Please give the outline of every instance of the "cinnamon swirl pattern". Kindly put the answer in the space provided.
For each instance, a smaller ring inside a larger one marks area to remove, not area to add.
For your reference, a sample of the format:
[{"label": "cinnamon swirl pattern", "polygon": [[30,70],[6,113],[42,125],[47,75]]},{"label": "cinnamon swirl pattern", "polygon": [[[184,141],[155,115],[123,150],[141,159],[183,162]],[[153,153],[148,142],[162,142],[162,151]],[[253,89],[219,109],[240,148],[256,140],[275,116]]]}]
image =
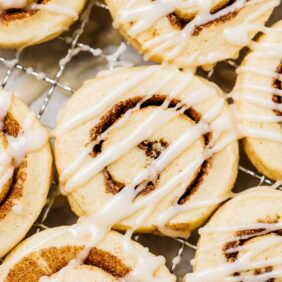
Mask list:
[{"label": "cinnamon swirl pattern", "polygon": [[2,257],[23,238],[38,216],[45,203],[51,180],[52,162],[52,156],[48,140],[48,134],[39,123],[27,107],[10,93],[1,89],[0,92],[0,257]]},{"label": "cinnamon swirl pattern", "polygon": [[185,281],[193,282],[236,281],[245,282],[250,281],[275,282],[282,281],[282,209],[281,205],[282,197],[282,192],[270,187],[261,187],[248,190],[228,202],[218,210],[205,227],[200,230],[200,238],[195,258],[193,262],[193,273],[187,275]]},{"label": "cinnamon swirl pattern", "polygon": [[[26,240],[21,244],[8,256],[0,267],[0,279],[4,282],[12,282],[27,281],[31,282],[46,281],[66,281],[70,282],[79,281],[88,282],[99,281],[130,281],[131,272],[135,269],[137,262],[137,256],[127,252],[124,248],[122,235],[116,232],[111,231],[107,235],[98,245],[90,249],[89,253],[80,265],[74,265],[70,267],[58,278],[58,273],[70,262],[77,259],[78,256],[90,239],[90,234],[88,237],[83,236],[79,238],[75,236],[70,227],[64,226],[46,230],[35,235]],[[164,263],[164,258],[155,256],[147,251],[146,249],[136,242],[131,242],[139,257],[149,260],[155,259],[159,263],[153,276],[153,280],[146,280],[146,273],[149,269],[143,269],[144,280],[137,281],[164,281],[171,282],[176,281],[174,275],[170,274]]]},{"label": "cinnamon swirl pattern", "polygon": [[57,122],[55,147],[56,163],[60,177],[62,192],[66,194],[73,210],[78,215],[93,216],[91,222],[97,224],[103,230],[110,230],[113,225],[115,229],[154,233],[161,233],[172,236],[188,237],[191,231],[203,223],[220,202],[228,198],[237,174],[238,158],[237,136],[234,129],[235,125],[222,93],[215,85],[195,76],[191,73],[185,73],[173,68],[161,66],[122,68],[100,73],[95,79],[87,81],[72,97],[60,115]]},{"label": "cinnamon swirl pattern", "polygon": [[194,66],[210,65],[222,60],[229,58],[236,58],[241,48],[248,45],[255,34],[263,29],[265,23],[271,14],[273,10],[280,2],[279,0],[237,0],[233,1],[225,0],[192,1],[178,0],[166,1],[158,0],[154,1],[146,0],[105,0],[109,8],[114,20],[114,25],[131,44],[144,54],[146,59],[150,59],[157,62],[168,62],[184,68]]},{"label": "cinnamon swirl pattern", "polygon": [[13,0],[5,0],[0,3],[0,48],[21,48],[50,40],[57,36],[69,28],[70,25],[77,19],[79,14],[82,10],[87,0],[74,0],[70,1],[64,0],[23,0],[19,1]]},{"label": "cinnamon swirl pattern", "polygon": [[281,102],[282,92],[281,88],[282,58],[281,48],[282,46],[281,34],[282,30],[282,22],[279,22],[271,28],[266,30],[266,34],[260,38],[258,42],[253,44],[251,51],[237,71],[239,75],[233,95],[235,101],[239,112],[238,117],[242,122],[242,133],[245,137],[243,141],[245,149],[250,159],[260,172],[272,179],[277,180],[282,180],[282,169],[281,165],[282,153],[282,106]]}]

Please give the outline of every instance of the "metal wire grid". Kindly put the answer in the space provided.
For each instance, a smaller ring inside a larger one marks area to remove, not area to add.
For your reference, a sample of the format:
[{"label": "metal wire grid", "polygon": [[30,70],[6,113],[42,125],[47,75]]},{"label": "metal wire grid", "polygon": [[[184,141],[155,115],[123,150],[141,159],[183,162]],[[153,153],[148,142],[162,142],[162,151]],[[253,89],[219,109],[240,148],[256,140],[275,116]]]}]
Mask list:
[{"label": "metal wire grid", "polygon": [[[1,83],[1,87],[5,87],[11,78],[12,73],[16,70],[18,70],[26,74],[39,78],[49,84],[49,88],[37,114],[38,118],[41,119],[44,115],[50,101],[54,99],[54,95],[56,88],[60,88],[72,95],[76,90],[60,81],[63,74],[72,58],[81,52],[88,52],[94,56],[100,56],[106,58],[107,56],[103,53],[98,53],[96,48],[79,41],[85,30],[85,27],[89,19],[90,13],[93,6],[94,5],[107,9],[106,5],[98,1],[92,1],[87,4],[89,5],[79,19],[79,26],[73,31],[72,36],[62,36],[58,39],[66,42],[69,46],[66,54],[58,63],[59,68],[54,78],[50,77],[43,73],[28,66],[25,66],[20,63],[20,57],[21,51],[18,51],[12,60],[2,56],[0,56],[0,62],[7,66],[7,70]],[[58,184],[57,180],[54,180],[49,194],[47,202],[38,220],[33,224],[36,229],[36,232],[49,228],[44,224],[52,208],[56,198],[59,194],[58,189],[57,190]],[[171,238],[175,243],[176,256],[171,263],[171,271],[174,273],[179,263],[179,258],[182,258],[185,248],[191,248],[192,250],[196,250],[196,246],[188,241],[178,238]],[[239,170],[244,173],[246,177],[250,177],[256,180],[258,185],[273,185],[273,181],[247,167],[240,165]],[[237,65],[231,60],[225,62],[234,68]],[[118,61],[120,56],[115,56],[114,60]],[[134,239],[138,240],[140,236],[135,236]],[[211,73],[206,76],[211,76]]]}]

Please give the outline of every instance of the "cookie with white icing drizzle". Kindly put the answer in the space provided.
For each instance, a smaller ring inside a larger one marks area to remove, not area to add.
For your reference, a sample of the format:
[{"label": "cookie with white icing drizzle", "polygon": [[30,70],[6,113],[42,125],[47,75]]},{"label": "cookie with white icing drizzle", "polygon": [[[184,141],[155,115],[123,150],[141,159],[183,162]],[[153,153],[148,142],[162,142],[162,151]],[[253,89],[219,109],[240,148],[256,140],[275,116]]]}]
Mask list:
[{"label": "cookie with white icing drizzle", "polygon": [[52,156],[50,147],[48,143],[48,134],[46,131],[35,118],[34,114],[21,102],[16,98],[12,96],[10,92],[6,91],[0,89],[0,257],[2,257],[16,245],[26,234],[40,213],[45,203],[50,185],[52,168]]},{"label": "cookie with white icing drizzle", "polygon": [[[48,281],[48,276],[56,282],[56,273],[74,259],[75,259],[90,239],[90,236],[77,236],[72,232],[71,227],[64,226],[46,230],[32,236],[19,245],[5,260],[0,269],[0,277],[2,282],[10,282],[27,281],[31,282]],[[107,235],[98,245],[92,248],[87,257],[81,265],[70,267],[58,281],[81,281],[85,282],[106,281],[104,282],[130,281],[130,273],[135,270],[137,259],[141,257],[149,259],[153,258],[158,260],[158,265],[154,274],[154,281],[163,281],[172,282],[176,281],[175,276],[171,274],[164,264],[165,261],[163,257],[156,257],[138,243],[131,241],[132,246],[137,253],[128,253],[123,247],[123,236],[117,232],[111,231]],[[137,280],[146,282],[146,275],[144,272],[144,280]],[[144,269],[145,273],[148,269]]]},{"label": "cookie with white icing drizzle", "polygon": [[190,73],[185,73],[171,67],[157,66],[132,68],[121,68],[101,73],[94,79],[85,82],[82,88],[73,95],[61,113],[57,121],[55,149],[56,163],[60,177],[62,191],[67,194],[72,210],[79,215],[94,215],[94,222],[96,213],[104,219],[102,222],[106,228],[114,226],[116,229],[155,233],[187,237],[193,229],[202,224],[220,203],[228,197],[236,178],[238,165],[238,149],[233,119],[227,106],[222,92],[213,84]]},{"label": "cookie with white icing drizzle", "polygon": [[282,192],[270,187],[259,187],[250,189],[240,194],[221,207],[213,216],[207,225],[200,230],[200,238],[195,258],[193,261],[193,273],[187,275],[185,281],[194,282],[216,282],[220,281],[245,282],[251,281],[272,282],[277,282],[282,281],[282,208],[281,204],[282,200]]},{"label": "cookie with white icing drizzle", "polygon": [[236,58],[241,48],[248,45],[255,34],[263,29],[264,24],[271,14],[274,8],[279,4],[279,0],[237,0],[233,1],[223,0],[209,0],[205,1],[195,0],[188,1],[182,0],[157,0],[153,1],[149,0],[105,0],[109,8],[114,20],[114,25],[131,44],[138,50],[145,55],[145,58],[158,62],[168,62],[184,68],[191,66],[210,65],[222,60],[229,58]]},{"label": "cookie with white icing drizzle", "polygon": [[41,0],[37,1],[27,0],[23,0],[19,1],[15,0],[5,0],[0,5],[0,48],[21,48],[51,40],[69,28],[72,23],[77,19],[87,0],[75,0],[71,1],[61,0]]},{"label": "cookie with white icing drizzle", "polygon": [[272,179],[277,180],[282,180],[282,168],[281,164],[282,156],[282,105],[281,101],[282,93],[282,55],[281,51],[282,43],[281,35],[282,29],[282,20],[271,28],[266,30],[266,34],[260,38],[258,42],[253,44],[253,49],[245,59],[237,71],[238,75],[236,86],[233,92],[233,96],[239,111],[238,117],[242,122],[242,133],[245,137],[243,143],[248,156],[252,162],[260,172]]}]

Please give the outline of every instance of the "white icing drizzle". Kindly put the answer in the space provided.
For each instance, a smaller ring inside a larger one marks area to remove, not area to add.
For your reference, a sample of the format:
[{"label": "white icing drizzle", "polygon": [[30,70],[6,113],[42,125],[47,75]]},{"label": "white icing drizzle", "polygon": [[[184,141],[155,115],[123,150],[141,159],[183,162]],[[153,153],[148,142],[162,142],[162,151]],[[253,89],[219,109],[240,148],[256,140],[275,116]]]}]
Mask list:
[{"label": "white icing drizzle", "polygon": [[243,73],[247,73],[245,72],[251,73],[255,73],[257,75],[261,75],[266,77],[275,78],[281,81],[282,79],[282,75],[277,73],[277,72],[269,70],[261,69],[260,67],[260,69],[256,67],[248,66],[240,66],[236,71],[238,74]]},{"label": "white icing drizzle", "polygon": [[32,126],[34,122],[35,117],[34,113],[30,113],[24,121],[23,126],[22,132],[16,137],[10,136],[6,136],[9,144],[9,154],[14,160],[17,166],[20,164],[26,155],[28,153],[40,150],[42,148],[47,144],[49,136],[46,130],[41,128],[36,130],[32,129]]},{"label": "white icing drizzle", "polygon": [[259,122],[262,123],[275,123],[282,122],[282,117],[276,116],[271,116],[263,115],[259,116],[254,114],[240,114],[240,119],[243,121]]},{"label": "white icing drizzle", "polygon": [[199,230],[199,234],[211,233],[218,232],[223,232],[240,231],[254,229],[264,229],[268,231],[268,232],[277,230],[282,229],[282,224],[281,222],[279,223],[270,223],[272,224],[266,223],[254,223],[242,225],[233,226],[221,227],[206,227],[202,228]]},{"label": "white icing drizzle", "polygon": [[245,0],[238,0],[238,1],[214,14],[209,14],[210,6],[211,1],[205,2],[208,4],[204,7],[209,9],[205,9],[190,22],[188,23],[182,31],[178,32],[172,32],[166,35],[160,36],[156,38],[146,42],[143,46],[145,49],[152,48],[147,56],[148,59],[153,56],[153,55],[170,48],[173,49],[165,56],[165,61],[168,61],[174,58],[181,53],[184,49],[186,45],[187,41],[191,37],[195,27],[202,25],[206,23],[214,20],[220,17],[233,12],[244,7],[245,3]]},{"label": "white icing drizzle", "polygon": [[[230,43],[237,46],[247,46],[250,40],[249,37],[249,33],[252,32],[269,30],[263,26],[265,25],[257,25],[250,23],[252,21],[265,13],[272,8],[280,4],[280,1],[274,1],[272,2],[267,3],[255,11],[250,15],[244,19],[244,22],[239,25],[235,27],[229,28],[225,28],[223,32],[224,36],[225,39]],[[246,4],[247,6],[252,5],[256,3],[260,3],[260,0],[256,1],[248,2]]]},{"label": "white icing drizzle", "polygon": [[[138,260],[137,265],[129,274],[127,274],[125,278],[119,279],[123,282],[140,281],[141,277],[143,281],[168,282],[172,281],[171,277],[165,277],[152,279],[156,270],[157,269],[161,266],[165,264],[165,260],[163,256],[154,257],[150,255],[149,256],[149,253],[142,254],[140,257],[140,252],[135,248],[131,241],[130,237],[125,237],[124,241],[123,242],[123,249],[124,249],[126,253],[131,253]],[[146,251],[149,252],[149,251],[146,247]]]},{"label": "white icing drizzle", "polygon": [[250,41],[249,37],[249,33],[252,32],[254,32],[258,30],[261,30],[261,27],[253,24],[245,23],[244,25],[240,25],[235,27],[227,28],[224,29],[223,35],[226,41],[236,46],[244,46],[248,45],[249,41]]},{"label": "white icing drizzle", "polygon": [[267,93],[265,94],[272,93],[278,96],[282,96],[282,90],[271,87],[266,87],[253,84],[246,84],[237,89],[240,91],[247,90],[254,90],[258,92]]},{"label": "white icing drizzle", "polygon": [[[258,0],[249,1],[243,0],[238,0],[226,7],[214,13],[211,13],[212,4],[212,0],[204,1],[198,0],[184,1],[178,0],[170,1],[166,0],[150,1],[141,4],[133,0],[131,0],[126,6],[119,9],[118,14],[114,22],[115,27],[133,22],[133,25],[129,28],[128,33],[131,37],[137,36],[151,27],[162,18],[178,10],[188,10],[193,7],[197,7],[199,11],[197,15],[180,31],[173,31],[168,34],[158,36],[144,43],[142,48],[146,50],[146,59],[149,59],[160,52],[168,50],[168,53],[164,56],[164,61],[169,61],[175,58],[182,52],[197,26],[200,26],[236,11],[238,11],[246,7],[258,4],[262,4],[262,6],[253,11],[253,13],[245,18],[243,22],[239,22],[237,26],[226,28],[223,31],[223,36],[230,45],[243,46],[247,45],[250,41],[249,33],[263,30],[264,26],[255,25],[251,22],[263,15],[269,10],[279,5],[280,0],[275,0],[265,3],[261,3],[264,1]],[[200,53],[195,53],[183,61],[181,57],[182,63],[191,64],[196,59],[201,57]],[[222,54],[212,51],[208,54],[207,58],[216,60],[222,58]]]},{"label": "white icing drizzle", "polygon": [[267,109],[274,110],[276,109],[280,111],[281,113],[282,109],[282,105],[274,102],[270,99],[256,96],[254,95],[246,94],[242,97],[236,98],[237,101],[244,101],[248,103],[253,104],[260,107]]},{"label": "white icing drizzle", "polygon": [[[271,58],[281,59],[282,57],[282,50],[281,52],[282,45],[281,43],[271,42],[273,43],[261,42],[255,42],[255,41],[249,46],[253,52],[249,54],[250,57],[261,58],[268,58],[273,59]],[[280,29],[273,27],[275,28],[270,28],[264,31],[264,33],[268,34],[274,31],[278,32],[276,33],[280,33],[282,32]]]}]

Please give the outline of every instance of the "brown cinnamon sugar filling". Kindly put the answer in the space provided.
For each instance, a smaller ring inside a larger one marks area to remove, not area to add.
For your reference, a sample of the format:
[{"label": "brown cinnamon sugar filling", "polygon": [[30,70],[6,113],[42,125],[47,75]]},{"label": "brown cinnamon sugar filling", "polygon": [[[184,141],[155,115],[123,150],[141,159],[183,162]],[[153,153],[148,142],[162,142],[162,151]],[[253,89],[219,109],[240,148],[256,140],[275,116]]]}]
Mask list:
[{"label": "brown cinnamon sugar filling", "polygon": [[[278,79],[273,79],[273,88],[280,90],[282,90],[282,81],[281,81]],[[277,95],[273,95],[272,99],[273,101],[274,102],[278,104],[282,104],[282,97]],[[276,70],[276,71],[278,74],[282,74],[282,59],[279,65]],[[278,111],[279,110],[274,110],[274,113],[278,116],[282,116],[282,112]],[[282,126],[282,122],[280,122],[281,127]]]},{"label": "brown cinnamon sugar filling", "polygon": [[118,181],[114,179],[114,178],[107,168],[106,167],[103,171],[104,180],[106,185],[106,191],[112,194],[116,194],[120,191],[125,187],[125,184]]},{"label": "brown cinnamon sugar filling", "polygon": [[[234,241],[229,242],[224,245],[223,247],[223,251],[226,261],[232,263],[236,261],[238,259],[239,251],[234,251],[230,252],[229,250],[231,250],[242,246],[249,241],[255,238],[262,236],[266,236],[272,234],[274,234],[278,236],[282,236],[282,229],[274,231],[264,232],[267,230],[263,228],[258,228],[260,229],[252,229],[239,231],[235,233],[235,237]],[[272,266],[268,266],[262,269],[255,269],[253,274],[257,275],[265,273],[270,272],[273,270]],[[258,220],[259,223],[266,223],[271,224],[276,223],[278,222],[278,218],[274,220],[270,217],[269,217],[264,220]],[[271,278],[265,281],[266,282],[273,282],[276,280],[273,278]],[[236,276],[240,276],[240,273],[235,273],[232,275]]]},{"label": "brown cinnamon sugar filling", "polygon": [[[19,20],[31,17],[36,14],[39,10],[37,9],[27,10],[15,9],[12,9],[5,11],[2,13],[0,13],[0,22],[8,23],[15,20]],[[40,4],[44,4],[50,1],[51,0],[39,0],[34,3]]]},{"label": "brown cinnamon sugar filling", "polygon": [[[63,247],[50,247],[37,252],[32,253],[22,259],[11,268],[4,281],[5,282],[38,282],[42,276],[50,276],[54,274],[64,267],[82,251],[83,246],[72,246],[68,245]],[[99,268],[112,275],[117,278],[121,278],[127,275],[132,270],[120,258],[104,250],[96,248],[92,248],[88,256],[83,265],[94,266]]]},{"label": "brown cinnamon sugar filling", "polygon": [[[224,23],[229,21],[237,16],[240,10],[236,10],[234,11],[229,13],[225,15],[219,17],[204,24],[196,26],[193,31],[192,34],[194,36],[198,36],[204,28],[208,27],[214,24],[216,24],[215,25]],[[172,26],[176,29],[181,30],[191,21],[192,21],[195,16],[191,18],[187,17],[181,13],[177,11],[174,11],[176,12],[170,14],[167,16]],[[229,0],[228,2],[223,5],[220,5],[212,9],[211,14],[214,14],[224,9],[233,4],[237,0]]]},{"label": "brown cinnamon sugar filling", "polygon": [[[136,106],[141,101],[143,97],[134,97],[118,103],[109,110],[105,115],[101,117],[100,121],[90,132],[90,141],[93,142],[104,132],[109,128],[128,111]],[[179,200],[179,204],[184,204],[189,198],[199,187],[206,177],[212,164],[212,158],[211,158],[204,162],[200,170],[192,183],[187,188],[185,192]],[[162,151],[169,146],[168,142],[164,139],[151,141],[145,140],[138,145],[139,149],[143,150],[147,157],[154,159],[158,158]],[[116,180],[106,167],[103,171],[105,186],[106,191],[112,194],[116,194],[125,187],[125,184]],[[140,109],[152,106],[161,106],[166,99],[165,95],[156,94],[142,104]],[[197,124],[201,118],[201,116],[194,108],[190,108],[184,112],[184,115],[191,119]],[[156,188],[159,177],[153,181],[149,181],[140,194],[148,194]],[[102,148],[104,141],[102,141],[93,147],[92,157],[94,157],[101,153]],[[169,104],[168,108],[174,108],[180,104],[180,100],[172,99]],[[206,146],[209,143],[210,135],[207,134],[203,136]],[[183,104],[179,109],[184,106]]]},{"label": "brown cinnamon sugar filling", "polygon": [[152,159],[157,159],[164,150],[168,147],[168,143],[165,140],[161,139],[160,140],[154,141],[150,141],[146,140],[142,142],[138,145],[138,149],[139,148],[145,152],[146,156],[150,157]]},{"label": "brown cinnamon sugar filling", "polygon": [[200,170],[197,175],[193,182],[187,187],[184,193],[179,200],[178,203],[179,204],[181,205],[186,203],[193,194],[198,190],[200,186],[205,180],[212,165],[212,158],[210,158],[204,162],[201,167]]},{"label": "brown cinnamon sugar filling", "polygon": [[[26,173],[27,167],[27,162],[25,159],[20,165],[14,172],[11,183],[10,188],[6,196],[0,203],[0,220],[4,219],[11,211],[14,205],[14,201],[20,199],[23,195],[23,188],[27,177]],[[4,120],[4,124],[3,129],[4,134],[16,137],[18,136],[20,130],[20,126],[16,119],[15,119],[11,113],[8,113]]]}]

